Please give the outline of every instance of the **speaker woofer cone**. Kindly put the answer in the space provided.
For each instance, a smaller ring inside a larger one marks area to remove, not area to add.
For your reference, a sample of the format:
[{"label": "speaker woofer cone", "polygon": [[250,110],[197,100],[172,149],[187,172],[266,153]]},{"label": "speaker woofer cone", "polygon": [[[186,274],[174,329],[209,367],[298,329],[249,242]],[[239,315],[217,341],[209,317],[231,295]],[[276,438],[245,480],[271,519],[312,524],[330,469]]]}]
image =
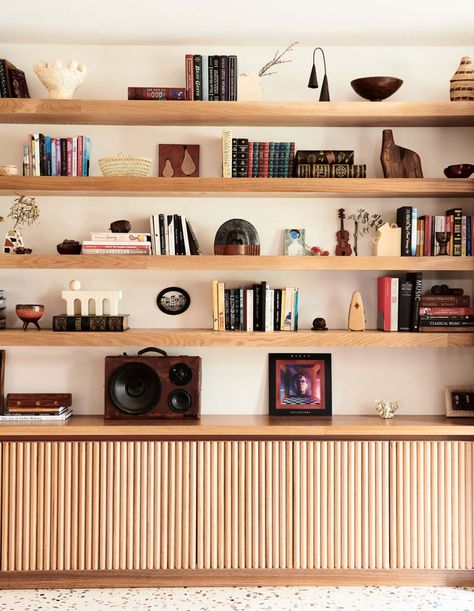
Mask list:
[{"label": "speaker woofer cone", "polygon": [[171,392],[168,397],[168,404],[170,409],[175,412],[179,413],[183,413],[192,407],[192,397],[190,393],[185,390],[179,389]]},{"label": "speaker woofer cone", "polygon": [[137,362],[132,362],[124,364],[117,368],[110,379],[108,388],[111,401],[121,411],[128,414],[142,414],[150,411],[159,401],[161,394],[161,383],[158,375],[151,367],[143,363]]}]

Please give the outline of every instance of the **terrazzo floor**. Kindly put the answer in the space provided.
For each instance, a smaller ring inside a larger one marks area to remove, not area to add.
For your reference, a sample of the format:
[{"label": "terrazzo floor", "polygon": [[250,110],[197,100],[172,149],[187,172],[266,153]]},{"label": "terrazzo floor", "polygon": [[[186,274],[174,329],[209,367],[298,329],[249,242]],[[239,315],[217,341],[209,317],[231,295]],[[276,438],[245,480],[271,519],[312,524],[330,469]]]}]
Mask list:
[{"label": "terrazzo floor", "polygon": [[243,587],[225,588],[146,588],[55,590],[0,590],[0,611],[48,611],[58,609],[76,611],[127,610],[132,611],[164,610],[177,611],[242,611],[246,610],[265,611],[288,611],[312,609],[316,610],[351,611],[474,611],[474,588],[402,587],[267,587],[247,588]]}]

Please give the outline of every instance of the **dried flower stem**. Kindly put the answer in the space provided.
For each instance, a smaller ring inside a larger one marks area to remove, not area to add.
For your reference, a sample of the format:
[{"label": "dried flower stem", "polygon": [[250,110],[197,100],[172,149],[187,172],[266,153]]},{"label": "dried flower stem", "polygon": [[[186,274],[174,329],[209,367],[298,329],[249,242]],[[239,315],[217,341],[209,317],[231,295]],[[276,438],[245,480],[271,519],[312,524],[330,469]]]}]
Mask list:
[{"label": "dried flower stem", "polygon": [[268,72],[268,70],[277,65],[285,63],[289,63],[292,61],[289,59],[283,60],[282,57],[287,53],[292,52],[293,48],[299,42],[293,42],[283,51],[281,53],[277,50],[273,58],[262,67],[258,73],[259,77],[275,74],[275,72]]},{"label": "dried flower stem", "polygon": [[30,197],[23,195],[19,195],[13,202],[8,215],[15,223],[14,228],[21,227],[26,224],[30,225],[37,221],[40,215],[40,210],[34,197]]}]

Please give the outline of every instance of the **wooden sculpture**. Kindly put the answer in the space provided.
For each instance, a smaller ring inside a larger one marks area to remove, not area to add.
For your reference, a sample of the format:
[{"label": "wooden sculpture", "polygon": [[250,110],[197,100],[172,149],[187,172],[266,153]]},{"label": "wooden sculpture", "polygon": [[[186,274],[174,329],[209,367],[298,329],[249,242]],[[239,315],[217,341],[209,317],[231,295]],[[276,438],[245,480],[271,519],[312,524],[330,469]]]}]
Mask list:
[{"label": "wooden sculpture", "polygon": [[359,291],[355,291],[352,296],[349,310],[348,321],[348,331],[365,331],[365,313],[361,295]]},{"label": "wooden sculpture", "polygon": [[383,132],[381,155],[380,157],[384,175],[385,178],[423,178],[420,156],[415,152],[399,146],[394,143],[393,132],[389,129],[385,129]]}]

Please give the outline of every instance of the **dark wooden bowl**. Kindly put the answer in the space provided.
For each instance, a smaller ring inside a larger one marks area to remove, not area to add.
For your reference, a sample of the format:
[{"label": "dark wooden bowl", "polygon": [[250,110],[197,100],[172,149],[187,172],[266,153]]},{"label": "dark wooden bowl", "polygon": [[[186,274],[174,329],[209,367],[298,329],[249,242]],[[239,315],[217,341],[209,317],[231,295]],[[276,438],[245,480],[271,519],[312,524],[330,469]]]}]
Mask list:
[{"label": "dark wooden bowl", "polygon": [[351,82],[351,86],[358,95],[365,99],[372,101],[380,101],[386,99],[397,91],[403,83],[403,80],[395,77],[381,76],[375,76],[373,77],[365,77],[356,79]]},{"label": "dark wooden bowl", "polygon": [[466,178],[470,176],[474,171],[474,165],[470,164],[457,164],[451,165],[446,167],[443,171],[447,178]]},{"label": "dark wooden bowl", "polygon": [[57,250],[59,254],[64,255],[75,255],[81,253],[82,244],[79,242],[70,240],[72,241],[64,241],[57,245]]}]

